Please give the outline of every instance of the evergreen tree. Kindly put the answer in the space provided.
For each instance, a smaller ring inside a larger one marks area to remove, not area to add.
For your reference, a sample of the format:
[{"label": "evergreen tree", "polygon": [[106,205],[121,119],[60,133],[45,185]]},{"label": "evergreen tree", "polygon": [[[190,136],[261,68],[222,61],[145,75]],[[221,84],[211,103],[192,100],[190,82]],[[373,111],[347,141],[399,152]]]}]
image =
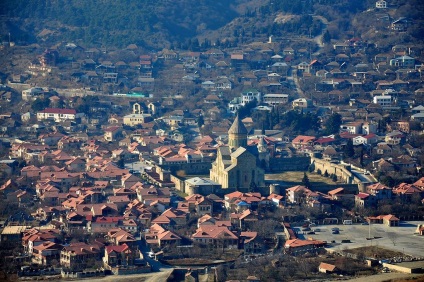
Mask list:
[{"label": "evergreen tree", "polygon": [[344,152],[345,156],[349,157],[353,157],[355,153],[352,139],[348,139],[347,143],[344,149]]},{"label": "evergreen tree", "polygon": [[31,108],[31,109],[37,112],[38,111],[40,111],[50,106],[50,100],[47,98],[38,98],[32,103]]},{"label": "evergreen tree", "polygon": [[337,113],[333,113],[327,120],[324,125],[325,127],[325,129],[324,134],[331,135],[329,134],[334,134],[338,133],[340,129],[340,125],[342,124],[342,117],[341,115]]},{"label": "evergreen tree", "polygon": [[311,164],[310,164],[308,168],[308,172],[312,173],[315,169],[315,165],[313,163]]},{"label": "evergreen tree", "polygon": [[304,174],[304,175],[302,179],[302,183],[304,186],[309,188],[310,186],[310,182],[308,177],[305,171]]},{"label": "evergreen tree", "polygon": [[328,30],[327,29],[325,33],[324,33],[322,41],[327,44],[328,42],[329,44],[331,40],[331,36]]},{"label": "evergreen tree", "polygon": [[199,128],[203,126],[204,124],[204,119],[202,115],[200,115],[197,121],[198,126]]}]

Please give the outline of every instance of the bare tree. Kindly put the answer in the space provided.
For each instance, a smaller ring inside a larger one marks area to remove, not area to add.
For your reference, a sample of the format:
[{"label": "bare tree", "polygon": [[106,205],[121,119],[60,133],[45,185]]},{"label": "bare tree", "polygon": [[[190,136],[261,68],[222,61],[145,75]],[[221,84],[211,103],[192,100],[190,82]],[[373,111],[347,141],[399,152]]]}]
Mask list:
[{"label": "bare tree", "polygon": [[215,268],[215,277],[217,282],[226,281],[227,275],[227,270],[225,266],[221,265],[220,265]]},{"label": "bare tree", "polygon": [[397,242],[398,237],[398,236],[399,235],[394,232],[389,232],[388,231],[387,236],[393,244],[395,247]]},{"label": "bare tree", "polygon": [[300,258],[296,261],[298,261],[298,269],[303,273],[305,277],[308,277],[309,274],[311,274],[311,272],[313,269],[313,267],[310,261],[304,258]]}]

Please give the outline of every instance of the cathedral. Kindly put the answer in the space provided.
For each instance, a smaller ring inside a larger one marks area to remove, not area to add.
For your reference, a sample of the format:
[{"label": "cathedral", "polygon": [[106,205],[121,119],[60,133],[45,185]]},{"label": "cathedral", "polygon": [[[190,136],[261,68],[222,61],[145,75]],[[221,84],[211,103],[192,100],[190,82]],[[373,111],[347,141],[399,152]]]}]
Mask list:
[{"label": "cathedral", "polygon": [[257,187],[261,187],[265,186],[264,177],[265,174],[264,169],[259,166],[258,163],[266,164],[269,159],[269,155],[263,138],[260,139],[257,146],[247,146],[247,130],[237,115],[234,121],[228,132],[229,139],[228,146],[223,146],[218,148],[216,161],[212,163],[212,167],[210,171],[210,179],[220,184],[225,189],[251,191]]}]

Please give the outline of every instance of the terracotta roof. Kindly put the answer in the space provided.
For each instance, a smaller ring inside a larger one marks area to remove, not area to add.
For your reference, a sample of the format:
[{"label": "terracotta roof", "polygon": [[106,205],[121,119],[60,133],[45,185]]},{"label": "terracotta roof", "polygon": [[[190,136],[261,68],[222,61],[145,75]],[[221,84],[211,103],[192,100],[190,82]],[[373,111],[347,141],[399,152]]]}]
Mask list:
[{"label": "terracotta roof", "polygon": [[325,269],[326,271],[333,272],[335,271],[336,267],[335,265],[330,264],[322,262],[321,262],[319,266],[319,269]]},{"label": "terracotta roof", "polygon": [[287,240],[285,244],[285,247],[288,248],[294,248],[306,246],[311,245],[322,245],[326,244],[322,241],[316,240],[305,240],[297,239],[293,239],[291,240]]},{"label": "terracotta roof", "polygon": [[106,246],[105,251],[109,254],[113,252],[121,253],[122,252],[129,250],[129,249],[128,245],[124,243],[124,244],[116,246],[110,245],[111,246]]}]

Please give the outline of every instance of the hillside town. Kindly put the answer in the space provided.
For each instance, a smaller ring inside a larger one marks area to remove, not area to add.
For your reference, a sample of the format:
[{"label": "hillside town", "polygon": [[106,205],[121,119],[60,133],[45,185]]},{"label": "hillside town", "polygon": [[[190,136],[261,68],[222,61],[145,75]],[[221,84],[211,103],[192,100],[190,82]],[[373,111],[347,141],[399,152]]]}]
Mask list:
[{"label": "hillside town", "polygon": [[[280,281],[310,278],[325,281],[343,275],[349,277],[387,272],[419,273],[424,271],[424,46],[412,43],[377,44],[358,35],[345,35],[346,39],[323,42],[325,26],[319,39],[285,40],[272,36],[236,46],[215,45],[196,51],[173,48],[150,50],[132,44],[123,49],[85,46],[74,42],[60,42],[53,46],[4,42],[0,47],[0,174],[0,241],[1,279],[10,280],[25,277],[85,278],[113,275],[152,275],[169,272],[168,281]],[[406,32],[411,24],[407,17],[391,19],[385,11],[391,6],[382,0],[370,8],[381,31],[396,37]]]}]

